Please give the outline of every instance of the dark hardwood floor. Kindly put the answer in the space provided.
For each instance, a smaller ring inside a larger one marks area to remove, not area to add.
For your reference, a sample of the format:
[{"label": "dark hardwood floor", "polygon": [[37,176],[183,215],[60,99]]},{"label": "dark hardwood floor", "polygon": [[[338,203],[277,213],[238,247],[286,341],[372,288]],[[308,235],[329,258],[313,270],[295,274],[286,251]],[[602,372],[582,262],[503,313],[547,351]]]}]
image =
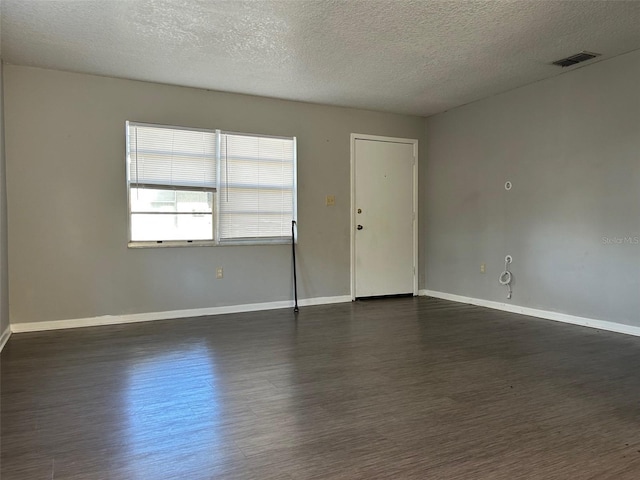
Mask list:
[{"label": "dark hardwood floor", "polygon": [[640,478],[640,338],[620,335],[427,298],[404,298],[302,308],[297,318],[287,310],[14,335],[2,353],[1,390],[1,480],[187,479],[635,479]]}]

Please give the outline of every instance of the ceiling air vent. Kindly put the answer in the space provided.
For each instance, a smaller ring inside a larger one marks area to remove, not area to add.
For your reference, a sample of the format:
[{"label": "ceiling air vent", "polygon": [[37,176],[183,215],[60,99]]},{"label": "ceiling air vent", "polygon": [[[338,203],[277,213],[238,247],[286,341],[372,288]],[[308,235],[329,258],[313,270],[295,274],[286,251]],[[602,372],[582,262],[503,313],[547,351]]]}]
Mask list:
[{"label": "ceiling air vent", "polygon": [[583,51],[579,53],[556,61],[552,62],[553,65],[564,67],[568,67],[594,58],[601,55],[601,54]]}]

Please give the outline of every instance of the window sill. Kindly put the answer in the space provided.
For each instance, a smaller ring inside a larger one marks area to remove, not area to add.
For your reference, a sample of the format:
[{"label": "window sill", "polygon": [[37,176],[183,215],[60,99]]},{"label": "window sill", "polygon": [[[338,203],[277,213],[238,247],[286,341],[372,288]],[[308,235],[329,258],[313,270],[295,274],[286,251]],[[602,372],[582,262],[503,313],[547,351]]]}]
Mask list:
[{"label": "window sill", "polygon": [[280,245],[291,245],[291,240],[287,238],[283,239],[279,239],[257,240],[256,239],[227,241],[217,243],[211,240],[177,241],[164,241],[160,242],[154,241],[130,241],[126,247],[133,249],[156,248],[197,247],[213,247],[236,246],[257,246]]},{"label": "window sill", "polygon": [[162,248],[185,247],[197,247],[218,246],[213,240],[195,240],[193,241],[164,241],[160,242],[154,241],[130,241],[127,246],[132,249],[145,248]]}]

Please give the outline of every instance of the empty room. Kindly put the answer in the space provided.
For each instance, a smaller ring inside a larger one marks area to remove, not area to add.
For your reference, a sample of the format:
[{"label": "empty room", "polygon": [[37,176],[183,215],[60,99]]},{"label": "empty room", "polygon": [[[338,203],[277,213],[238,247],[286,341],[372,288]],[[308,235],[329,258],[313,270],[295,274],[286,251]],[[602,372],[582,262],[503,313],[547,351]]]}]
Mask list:
[{"label": "empty room", "polygon": [[0,480],[412,479],[640,479],[640,2],[587,0],[443,1],[409,0],[0,0]]}]

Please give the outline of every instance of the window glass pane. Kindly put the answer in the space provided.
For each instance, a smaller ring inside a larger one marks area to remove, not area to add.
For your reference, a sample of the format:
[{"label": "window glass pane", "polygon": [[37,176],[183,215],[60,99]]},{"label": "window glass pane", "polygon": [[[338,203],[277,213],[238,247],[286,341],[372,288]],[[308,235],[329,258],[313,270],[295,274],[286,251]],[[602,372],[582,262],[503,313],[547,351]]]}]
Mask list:
[{"label": "window glass pane", "polygon": [[181,240],[213,240],[212,214],[149,214],[131,213],[131,241],[158,241]]},{"label": "window glass pane", "polygon": [[212,213],[213,196],[213,192],[171,190],[151,189],[143,188],[131,188],[131,212],[185,212]]}]

